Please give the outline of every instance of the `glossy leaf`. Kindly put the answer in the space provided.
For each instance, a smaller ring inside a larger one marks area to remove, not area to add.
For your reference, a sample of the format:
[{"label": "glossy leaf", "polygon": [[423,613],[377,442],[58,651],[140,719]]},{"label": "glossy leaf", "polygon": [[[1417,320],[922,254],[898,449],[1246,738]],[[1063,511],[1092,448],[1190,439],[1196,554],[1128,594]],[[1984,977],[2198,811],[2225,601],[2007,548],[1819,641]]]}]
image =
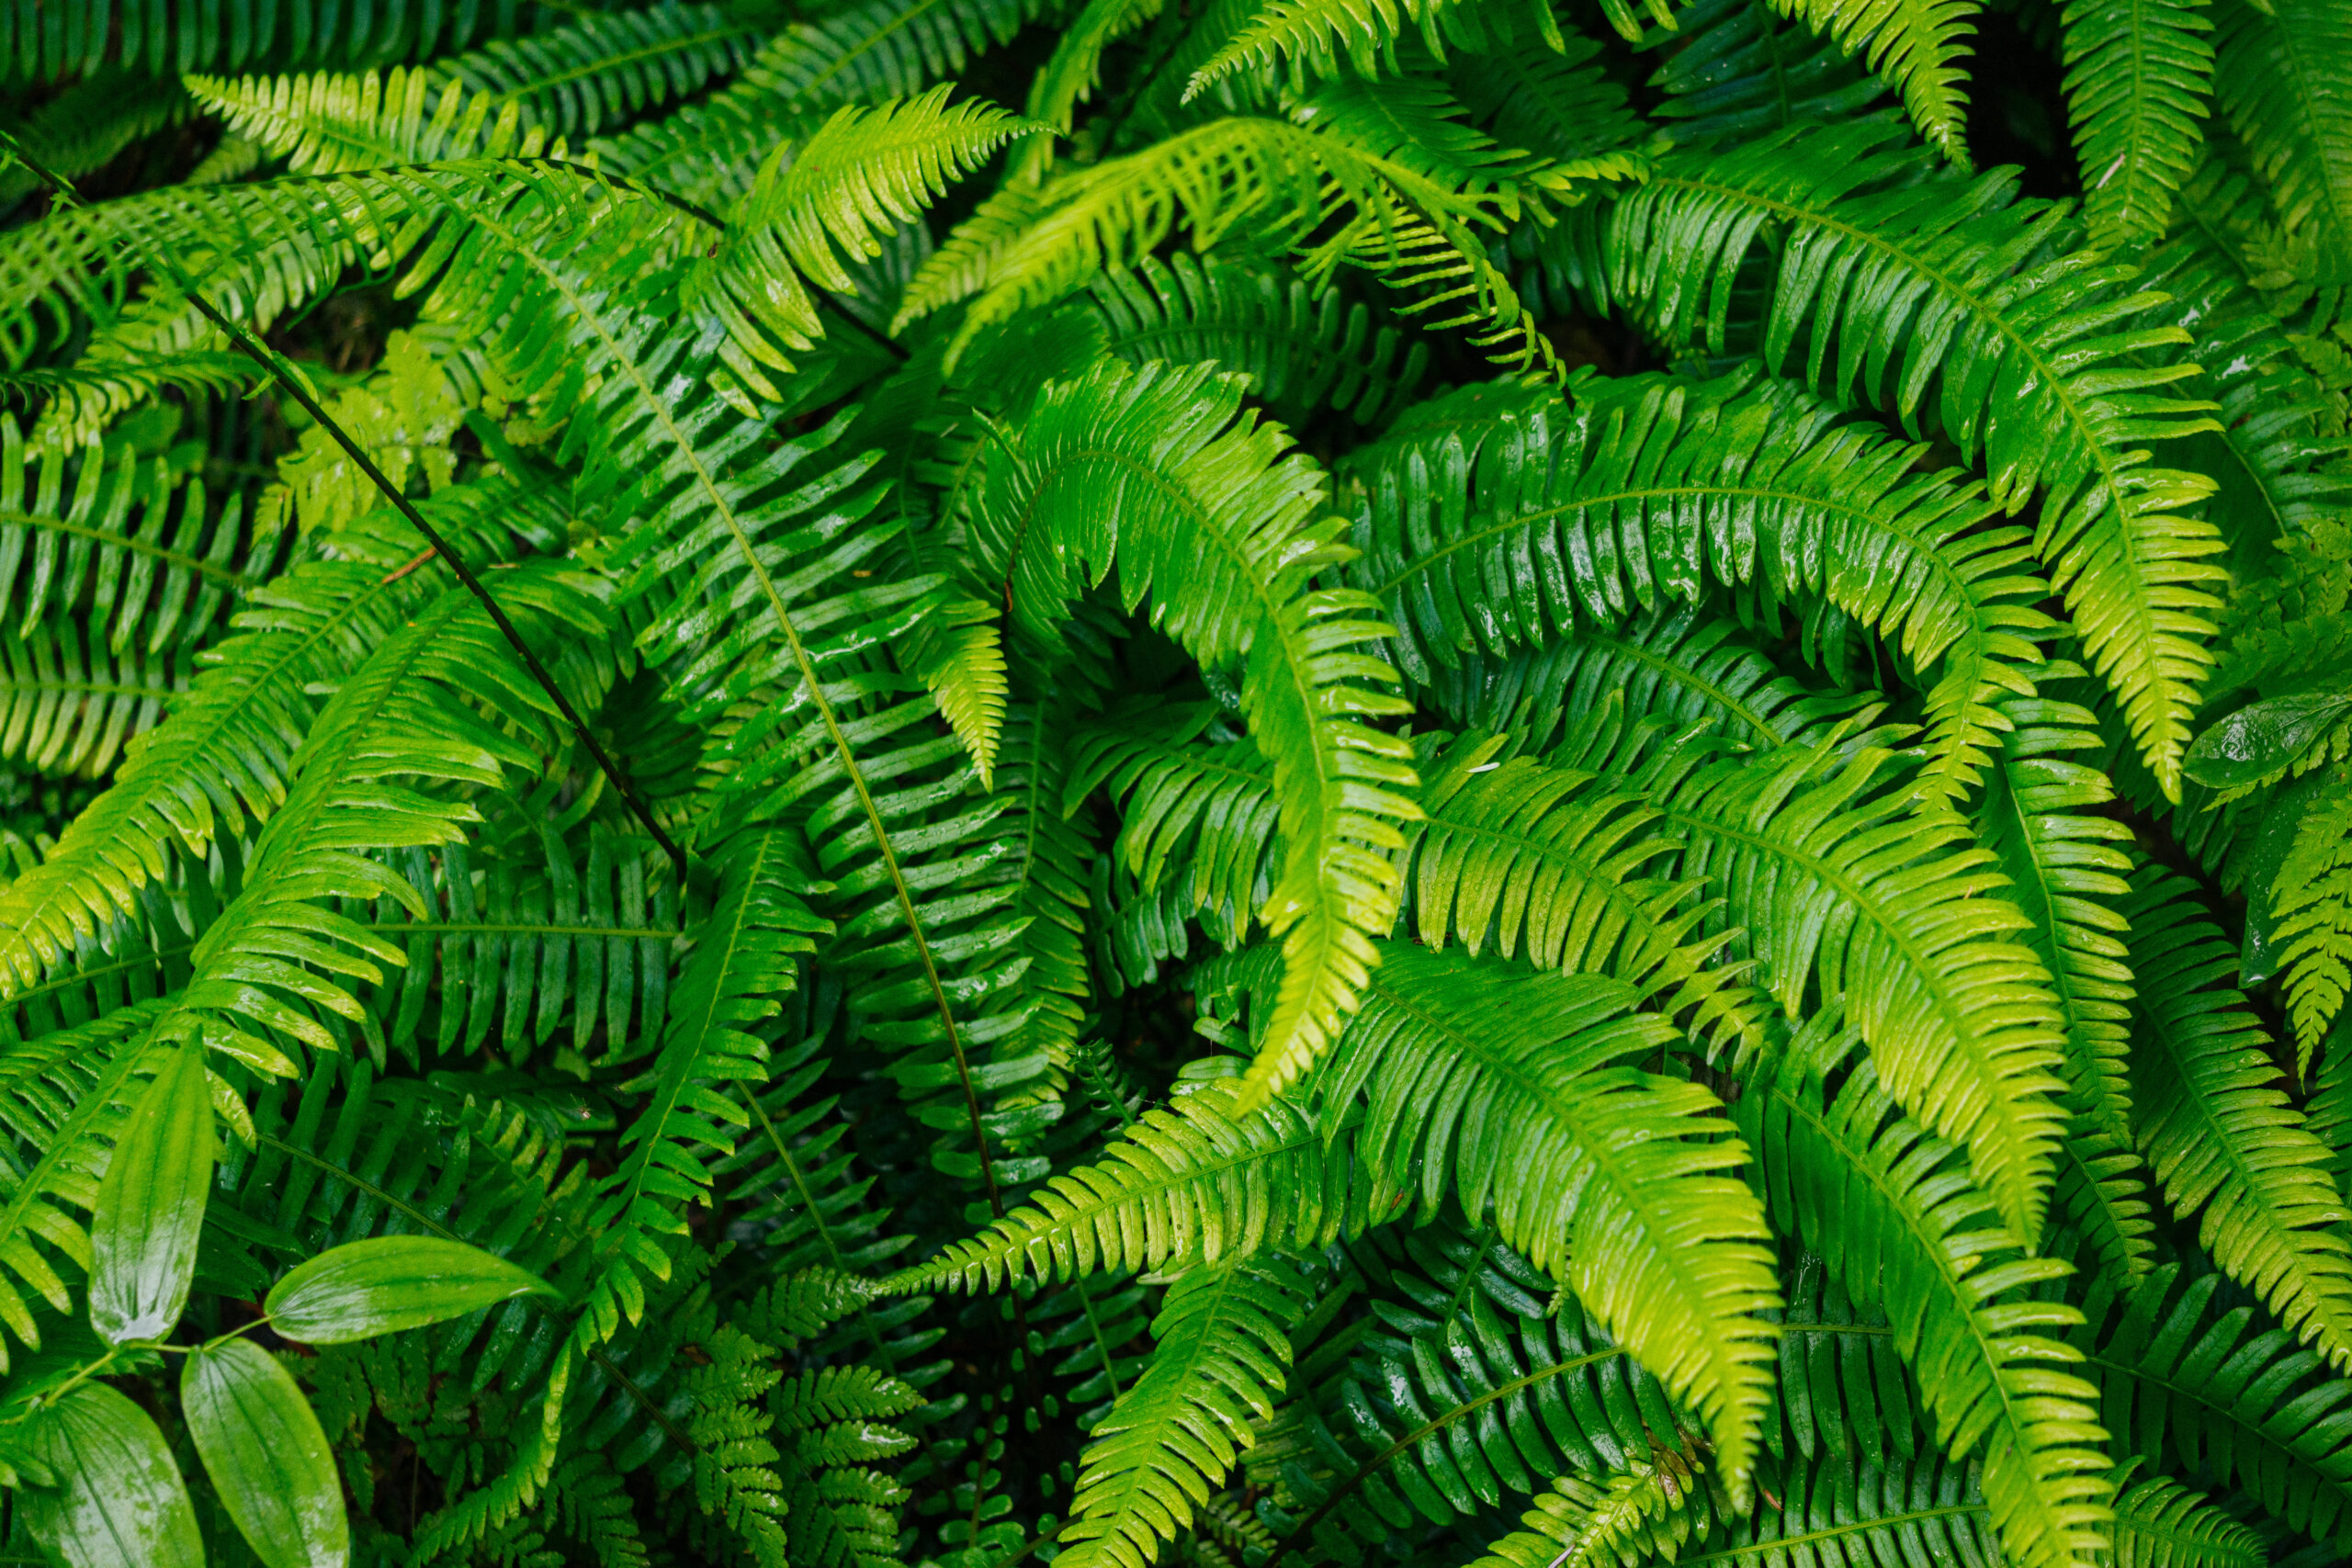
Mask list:
[{"label": "glossy leaf", "polygon": [[212,1169],[213,1116],[204,1048],[192,1043],[175,1048],[141,1093],[120,1132],[99,1190],[90,1225],[94,1262],[89,1290],[92,1325],[114,1343],[162,1337],[175,1325],[189,1292]]},{"label": "glossy leaf", "polygon": [[189,1433],[220,1498],[238,1529],[268,1568],[340,1568],[349,1557],[349,1527],[332,1450],[307,1397],[277,1359],[247,1339],[232,1338],[186,1358],[179,1390]]},{"label": "glossy leaf", "polygon": [[85,1382],[33,1418],[36,1455],[62,1480],[58,1489],[33,1488],[19,1493],[17,1505],[34,1538],[68,1568],[201,1568],[206,1559],[193,1507],[176,1465],[155,1422],[126,1395],[103,1382]]},{"label": "glossy leaf", "polygon": [[2352,697],[2334,693],[2301,693],[2254,703],[2217,722],[2199,735],[2184,757],[2184,770],[2194,782],[2214,789],[2229,789],[2251,784],[2296,763],[2340,719],[2352,711]]},{"label": "glossy leaf", "polygon": [[340,1246],[298,1267],[273,1288],[265,1303],[273,1331],[298,1343],[325,1345],[345,1343],[440,1322],[525,1295],[557,1293],[540,1278],[478,1247],[435,1237],[401,1235],[379,1237]]}]

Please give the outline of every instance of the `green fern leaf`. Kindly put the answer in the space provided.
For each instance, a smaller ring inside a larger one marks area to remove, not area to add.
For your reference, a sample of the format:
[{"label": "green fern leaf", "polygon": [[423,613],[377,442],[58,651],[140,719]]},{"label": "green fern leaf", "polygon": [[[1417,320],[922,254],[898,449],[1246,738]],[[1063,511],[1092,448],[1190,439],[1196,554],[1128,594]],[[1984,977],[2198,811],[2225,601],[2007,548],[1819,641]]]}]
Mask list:
[{"label": "green fern leaf", "polygon": [[1352,1007],[1377,934],[1396,914],[1397,822],[1412,818],[1410,749],[1363,721],[1404,708],[1384,690],[1388,667],[1356,649],[1385,629],[1362,616],[1368,601],[1348,590],[1310,587],[1310,573],[1342,556],[1337,522],[1319,517],[1323,479],[1275,431],[1236,420],[1240,386],[1206,367],[1135,371],[1115,363],[1042,392],[1020,434],[990,448],[971,503],[978,553],[989,576],[1005,582],[1017,626],[1052,649],[1080,561],[1097,581],[1115,563],[1130,606],[1150,592],[1157,620],[1206,666],[1242,665],[1242,708],[1272,767],[1286,849],[1282,873],[1259,915],[1285,945],[1283,996],[1248,1081],[1253,1097],[1282,1091],[1317,1057]]},{"label": "green fern leaf", "polygon": [[2203,0],[2071,0],[2064,11],[2066,85],[2077,156],[2086,175],[2086,213],[2094,244],[2109,248],[2145,243],[2164,234],[2175,194],[2196,161],[2212,75],[2211,22],[2203,13]]},{"label": "green fern leaf", "polygon": [[2138,980],[2133,1061],[2141,1145],[2174,1213],[2199,1219],[2199,1238],[2223,1269],[2262,1298],[2290,1328],[2340,1369],[2352,1361],[2352,1247],[2336,1231],[2344,1201],[2325,1174],[2326,1151],[2278,1086],[2280,1075],[2263,1052],[2264,1031],[2236,992],[2215,985],[2233,967],[2231,953],[2179,880],[2151,870],[2134,878],[2134,895],[2123,911],[2132,929],[2132,965]]},{"label": "green fern leaf", "polygon": [[2352,22],[2336,7],[2312,0],[2281,0],[2267,7],[2231,5],[2222,10],[2216,74],[2216,93],[2232,126],[2250,151],[2290,239],[2306,254],[2312,281],[2340,285],[2352,280],[2352,107],[2346,104],[2341,85],[2352,62]]},{"label": "green fern leaf", "polygon": [[1498,1232],[1541,1269],[1558,1273],[1606,1330],[1706,1418],[1724,1472],[1736,1493],[1748,1485],[1770,1380],[1771,1329],[1757,1314],[1778,1305],[1761,1211],[1746,1184],[1720,1174],[1746,1161],[1705,1089],[1638,1073],[1625,1059],[1662,1048],[1674,1035],[1655,1015],[1631,1013],[1632,988],[1594,977],[1539,974],[1473,958],[1391,943],[1369,985],[1364,1009],[1343,1033],[1324,1081],[1329,1105],[1350,1107],[1361,1089],[1371,1097],[1359,1147],[1402,1189],[1419,1181],[1425,1207],[1435,1207],[1451,1179],[1467,1213],[1484,1215],[1491,1200]]},{"label": "green fern leaf", "polygon": [[1277,1256],[1191,1269],[1172,1285],[1151,1328],[1156,1350],[1141,1378],[1120,1396],[1110,1416],[1093,1428],[1072,1499],[1072,1517],[1058,1538],[1070,1568],[1150,1568],[1162,1544],[1193,1527],[1195,1508],[1218,1488],[1254,1438],[1253,1423],[1271,1416],[1292,1351],[1284,1331],[1302,1314],[1309,1286],[1297,1268]]},{"label": "green fern leaf", "polygon": [[1916,1371],[1940,1438],[1956,1455],[1983,1455],[1984,1494],[2008,1561],[2055,1566],[2101,1544],[2113,1489],[2098,1447],[2107,1436],[2093,1420],[2093,1386],[2061,1369],[2075,1353],[2033,1330],[2069,1327],[2083,1320],[2074,1306],[2030,1294],[2032,1287],[2070,1274],[2064,1263],[2022,1255],[2014,1234],[1991,1222],[1992,1205],[1954,1172],[1951,1148],[1898,1115],[1868,1062],[1854,1065],[1832,1098],[1817,1079],[1848,1048],[1826,1019],[1799,1035],[1781,1065],[1736,1102],[1740,1122],[1759,1157],[1773,1213],[1819,1253],[1859,1301],[1883,1305],[1896,1326],[1896,1346]]},{"label": "green fern leaf", "polygon": [[2187,339],[2177,327],[2120,328],[2154,301],[2123,290],[2130,272],[2078,249],[2028,263],[2066,239],[2064,210],[2014,202],[2009,175],[1918,177],[1917,159],[1878,152],[1886,131],[1869,126],[1790,134],[1734,152],[1673,159],[1620,203],[1609,236],[1612,287],[1674,333],[1724,345],[1729,278],[1765,232],[1784,236],[1786,262],[1776,269],[1762,344],[1767,365],[1784,365],[1802,341],[1808,378],[1831,396],[1869,395],[1915,425],[1938,378],[1937,419],[1966,456],[1984,455],[1994,501],[2013,513],[2043,493],[2033,547],[2066,603],[2092,665],[2116,694],[2150,768],[2168,796],[2175,795],[2206,653],[2220,541],[2210,525],[2179,514],[2211,491],[2202,476],[2148,467],[2144,442],[2214,428],[2189,405],[2152,395],[2193,372],[2188,367],[2134,367],[2122,358]]}]

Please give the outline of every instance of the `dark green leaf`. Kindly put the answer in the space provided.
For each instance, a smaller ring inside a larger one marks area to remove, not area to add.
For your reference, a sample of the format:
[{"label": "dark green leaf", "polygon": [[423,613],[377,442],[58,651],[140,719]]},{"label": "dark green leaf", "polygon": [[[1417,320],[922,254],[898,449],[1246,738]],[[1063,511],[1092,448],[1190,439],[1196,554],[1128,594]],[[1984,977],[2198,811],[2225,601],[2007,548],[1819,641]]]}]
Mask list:
[{"label": "dark green leaf", "polygon": [[2199,735],[2184,757],[2184,770],[2194,782],[2217,790],[2247,785],[2298,761],[2346,711],[2352,711],[2352,697],[2332,693],[2303,693],[2256,702],[2223,718]]},{"label": "dark green leaf", "polygon": [[196,1518],[178,1470],[154,1421],[124,1394],[101,1382],[81,1383],[35,1419],[34,1445],[42,1463],[62,1479],[60,1488],[26,1490],[18,1495],[26,1524],[46,1551],[71,1568],[201,1568],[205,1557]]},{"label": "dark green leaf", "polygon": [[225,1507],[254,1551],[269,1568],[338,1568],[349,1559],[349,1528],[332,1450],[308,1400],[288,1372],[268,1352],[240,1337],[192,1354],[184,1363],[180,1393],[191,1436]]}]

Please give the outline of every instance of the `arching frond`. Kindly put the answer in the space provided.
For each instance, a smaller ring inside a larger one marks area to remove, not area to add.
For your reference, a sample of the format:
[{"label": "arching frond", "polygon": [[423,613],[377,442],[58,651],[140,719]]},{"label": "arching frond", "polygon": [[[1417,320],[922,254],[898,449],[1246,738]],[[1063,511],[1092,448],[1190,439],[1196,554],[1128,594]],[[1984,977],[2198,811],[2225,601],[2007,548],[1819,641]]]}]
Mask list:
[{"label": "arching frond", "polygon": [[1385,687],[1391,671],[1358,648],[1385,632],[1360,592],[1311,585],[1311,573],[1343,554],[1337,521],[1321,516],[1322,478],[1273,431],[1236,418],[1241,384],[1207,367],[1131,370],[1115,363],[1041,393],[1020,434],[990,446],[970,503],[978,555],[989,575],[1005,583],[1016,625],[1051,649],[1075,587],[1073,566],[1098,581],[1116,564],[1128,604],[1151,597],[1155,619],[1208,667],[1242,666],[1242,706],[1258,746],[1272,762],[1286,852],[1280,876],[1259,916],[1285,944],[1284,999],[1262,1036],[1250,1081],[1254,1096],[1281,1091],[1312,1064],[1351,1009],[1374,953],[1370,940],[1395,918],[1396,823],[1412,818],[1410,749],[1364,721],[1405,708]]},{"label": "arching frond", "polygon": [[[1991,508],[1969,487],[1914,474],[1918,450],[1875,439],[1800,396],[1770,384],[1749,391],[1663,381],[1582,382],[1577,410],[1544,405],[1499,418],[1482,435],[1395,441],[1358,470],[1364,491],[1350,580],[1382,602],[1399,626],[1398,662],[1418,681],[1472,648],[1504,653],[1587,626],[1696,599],[1709,582],[1752,588],[1768,602],[1818,593],[1899,647],[1928,686],[1930,762],[1921,793],[1948,796],[1972,784],[2004,724],[1996,706],[2002,694],[2029,692],[2042,616],[2023,601],[2045,591],[2019,570],[2026,536],[2021,529],[1982,526]],[[1540,565],[1508,594],[1494,592],[1521,559]]]},{"label": "arching frond", "polygon": [[1279,418],[1296,424],[1328,404],[1364,425],[1374,425],[1411,397],[1428,371],[1427,343],[1381,322],[1362,301],[1351,303],[1335,288],[1317,288],[1282,269],[1215,254],[1200,261],[1182,252],[1165,263],[1148,255],[1134,269],[1103,276],[1090,288],[1091,310],[1103,325],[1103,348],[1138,364],[1159,358],[1180,363],[1211,361],[1250,378],[1252,392]]},{"label": "arching frond", "polygon": [[435,73],[488,98],[495,108],[516,105],[526,121],[567,136],[585,134],[671,97],[682,97],[742,67],[786,13],[762,5],[687,4],[578,16],[571,25],[535,35],[493,40],[435,65]]},{"label": "arching frond", "polygon": [[1071,1568],[1149,1568],[1162,1544],[1193,1527],[1195,1507],[1218,1488],[1254,1438],[1252,1424],[1271,1416],[1291,1355],[1285,1330],[1301,1315],[1309,1287],[1296,1268],[1278,1255],[1191,1269],[1172,1285],[1150,1330],[1157,1348],[1146,1371],[1094,1428],[1073,1495],[1071,1519],[1058,1537]]},{"label": "arching frond", "polygon": [[2065,1264],[2024,1254],[2014,1233],[1994,1222],[1992,1205],[1952,1168],[1955,1150],[1899,1116],[1869,1062],[1851,1064],[1833,1094],[1819,1080],[1843,1053],[1835,1029],[1815,1027],[1736,1103],[1740,1121],[1759,1157],[1773,1213],[1817,1251],[1857,1300],[1883,1306],[1896,1327],[1896,1345],[1917,1376],[1939,1438],[1959,1455],[1982,1455],[1984,1495],[2009,1562],[2058,1564],[2098,1545],[2108,1522],[2112,1492],[2092,1406],[2096,1389],[2063,1368],[2075,1353],[2035,1330],[2077,1325],[2082,1314],[2062,1302],[2030,1299],[2031,1286],[2068,1275]]},{"label": "arching frond", "polygon": [[2265,1032],[2239,995],[2222,983],[2233,966],[2233,955],[2179,881],[2154,870],[2139,874],[2123,913],[2132,925],[2131,954],[2137,983],[2132,1063],[2140,1144],[2175,1213],[2198,1219],[2199,1238],[2226,1272],[2257,1294],[2288,1326],[2340,1369],[2352,1360],[2352,1246],[2337,1231],[2344,1201],[2326,1174],[2327,1153],[2278,1086],[2281,1076],[2264,1052]]},{"label": "arching frond", "polygon": [[1230,1089],[1212,1086],[1147,1114],[1107,1149],[1102,1162],[1052,1178],[1029,1204],[936,1257],[890,1277],[881,1288],[893,1292],[930,1288],[997,1289],[1027,1278],[1067,1280],[1111,1268],[1152,1269],[1174,1258],[1206,1267],[1254,1258],[1277,1248],[1321,1247],[1344,1228],[1359,1228],[1395,1202],[1358,1157],[1351,1134],[1329,1135],[1288,1100],[1277,1099],[1244,1114]]},{"label": "arching frond", "polygon": [[2126,358],[2186,339],[2178,328],[2123,326],[2153,302],[2125,291],[2129,272],[2087,251],[2047,252],[2066,237],[2064,210],[2015,200],[2009,175],[1916,177],[1916,159],[1879,152],[1884,130],[1862,128],[1787,134],[1739,151],[1669,161],[1619,205],[1609,240],[1614,291],[1654,313],[1668,331],[1723,346],[1731,278],[1766,232],[1784,237],[1785,262],[1775,270],[1762,346],[1768,365],[1785,365],[1802,344],[1807,377],[1832,396],[1867,395],[1917,426],[1926,408],[1966,456],[1983,452],[1994,501],[2013,513],[2043,497],[2032,547],[2064,600],[2092,666],[2114,691],[2152,772],[2173,795],[2207,654],[2219,542],[2211,525],[2182,514],[2212,489],[2203,477],[2150,466],[2146,442],[2211,427],[2156,391],[2191,373],[2186,366],[2138,366]]},{"label": "arching frond", "polygon": [[1360,1089],[1370,1096],[1359,1147],[1403,1190],[1418,1183],[1425,1207],[1434,1208],[1451,1182],[1468,1214],[1492,1213],[1499,1235],[1577,1293],[1600,1327],[1626,1347],[1707,1421],[1723,1471],[1736,1494],[1747,1487],[1770,1383],[1771,1329],[1758,1314],[1778,1305],[1760,1207],[1747,1184],[1723,1175],[1747,1158],[1703,1088],[1640,1073],[1629,1061],[1670,1043],[1673,1031],[1655,1015],[1629,1011],[1636,993],[1619,982],[1522,970],[1501,963],[1392,943],[1332,1056],[1322,1088],[1333,1108],[1351,1108]]}]

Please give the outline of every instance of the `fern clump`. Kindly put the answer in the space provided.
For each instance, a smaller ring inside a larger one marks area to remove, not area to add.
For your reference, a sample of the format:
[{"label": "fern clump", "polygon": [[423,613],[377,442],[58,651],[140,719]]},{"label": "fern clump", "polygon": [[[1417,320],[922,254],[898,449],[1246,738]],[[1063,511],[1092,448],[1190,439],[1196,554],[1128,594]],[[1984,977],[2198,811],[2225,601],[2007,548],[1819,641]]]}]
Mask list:
[{"label": "fern clump", "polygon": [[834,0],[345,6],[332,0],[0,0],[0,1558],[74,1567],[1353,1568],[1935,1562],[2314,1568],[2352,1555],[2352,0]]}]

